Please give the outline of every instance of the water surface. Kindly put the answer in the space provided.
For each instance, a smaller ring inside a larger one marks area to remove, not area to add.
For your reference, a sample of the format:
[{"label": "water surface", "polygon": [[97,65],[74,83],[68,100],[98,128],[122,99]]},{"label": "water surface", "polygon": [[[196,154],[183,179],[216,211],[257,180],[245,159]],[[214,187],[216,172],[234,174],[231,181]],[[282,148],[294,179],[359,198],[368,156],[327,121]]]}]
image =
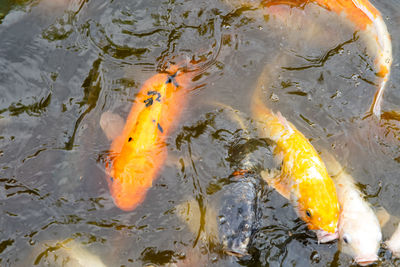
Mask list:
[{"label": "water surface", "polygon": [[[395,0],[371,1],[382,13],[392,36],[394,61],[383,104],[384,115],[381,121],[363,118],[375,91],[374,57],[369,53],[361,33],[357,32],[342,18],[311,5],[301,11],[297,10],[283,22],[272,14],[262,15],[256,10],[232,7],[223,1],[77,1],[10,1],[3,2],[0,11],[0,159],[0,223],[0,266],[61,266],[68,258],[56,242],[75,242],[98,257],[108,266],[131,266],[176,264],[198,266],[348,266],[352,261],[349,256],[338,252],[337,244],[318,244],[315,236],[297,216],[288,202],[264,184],[260,192],[259,206],[263,215],[260,221],[260,230],[254,237],[249,258],[241,260],[223,254],[217,241],[210,238],[198,239],[199,233],[212,223],[199,216],[203,225],[195,234],[177,215],[177,205],[194,198],[203,212],[218,208],[218,196],[230,174],[242,165],[242,155],[252,150],[255,168],[273,168],[274,163],[269,142],[258,138],[256,129],[249,124],[250,140],[226,109],[211,104],[216,101],[235,107],[246,121],[251,121],[250,100],[256,82],[264,66],[282,56],[276,67],[281,70],[271,76],[266,104],[274,110],[279,111],[312,141],[317,149],[330,148],[354,177],[372,205],[385,208],[393,215],[400,216],[399,200],[400,184],[399,174],[400,152],[399,82],[400,4]],[[188,105],[168,140],[169,160],[147,195],[145,202],[132,212],[123,212],[114,205],[105,179],[104,158],[110,145],[99,125],[100,115],[109,110],[126,118],[136,94],[144,82],[167,65],[178,62],[190,62],[192,68],[204,69],[193,83]],[[398,263],[383,248],[380,253],[381,266],[394,266]]]}]

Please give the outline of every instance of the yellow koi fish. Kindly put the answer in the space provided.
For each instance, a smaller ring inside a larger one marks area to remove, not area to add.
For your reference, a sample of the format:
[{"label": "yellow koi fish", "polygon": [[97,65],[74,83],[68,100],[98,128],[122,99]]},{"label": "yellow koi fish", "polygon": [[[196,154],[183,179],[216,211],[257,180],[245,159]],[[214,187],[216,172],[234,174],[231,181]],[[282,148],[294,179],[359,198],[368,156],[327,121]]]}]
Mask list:
[{"label": "yellow koi fish", "polygon": [[279,113],[274,113],[264,105],[262,92],[263,88],[266,83],[270,66],[267,66],[261,75],[252,98],[252,113],[255,121],[259,123],[258,129],[260,137],[272,139],[276,144],[274,151],[275,156],[282,160],[282,164],[280,173],[273,177],[265,172],[262,174],[264,179],[283,196],[291,201],[297,213],[307,224],[308,228],[315,231],[320,242],[328,242],[338,237],[338,220],[340,211],[335,186],[332,180],[329,176],[324,164],[317,152],[306,137],[299,131]]}]

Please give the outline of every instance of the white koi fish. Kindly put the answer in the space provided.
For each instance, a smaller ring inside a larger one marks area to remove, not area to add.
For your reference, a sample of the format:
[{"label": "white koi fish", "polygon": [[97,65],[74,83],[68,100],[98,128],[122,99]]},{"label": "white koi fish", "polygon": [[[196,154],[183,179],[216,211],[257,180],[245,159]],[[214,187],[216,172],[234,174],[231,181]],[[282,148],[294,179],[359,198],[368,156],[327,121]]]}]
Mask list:
[{"label": "white koi fish", "polygon": [[341,208],[339,220],[339,249],[343,252],[352,256],[358,265],[365,266],[371,264],[378,260],[377,255],[382,237],[380,225],[379,221],[372,208],[364,199],[361,192],[356,188],[352,176],[345,171],[337,160],[328,152],[324,151],[322,157],[327,167],[329,173],[336,184],[337,194]]}]

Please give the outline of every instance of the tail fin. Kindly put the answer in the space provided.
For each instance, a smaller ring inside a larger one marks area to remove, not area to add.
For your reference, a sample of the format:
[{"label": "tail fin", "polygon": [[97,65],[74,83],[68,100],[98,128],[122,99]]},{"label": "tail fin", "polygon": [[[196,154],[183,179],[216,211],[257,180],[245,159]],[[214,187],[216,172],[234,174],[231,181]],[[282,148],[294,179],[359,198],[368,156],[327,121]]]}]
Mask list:
[{"label": "tail fin", "polygon": [[280,53],[269,63],[265,66],[258,79],[255,87],[251,102],[251,109],[252,113],[255,118],[260,118],[274,114],[264,103],[265,98],[266,100],[266,95],[268,91],[267,87],[271,86],[269,81],[275,81],[278,77],[279,71],[286,64],[288,60],[286,56],[282,53]]},{"label": "tail fin", "polygon": [[256,118],[260,118],[266,115],[271,115],[272,111],[267,108],[263,101],[263,100],[267,98],[265,97],[266,93],[266,87],[269,86],[268,83],[269,80],[273,80],[271,76],[271,72],[272,64],[267,64],[264,68],[257,81],[257,83],[254,89],[254,91],[251,102],[251,109],[252,113]]},{"label": "tail fin", "polygon": [[379,13],[373,22],[376,33],[376,38],[378,45],[378,56],[375,62],[378,71],[377,75],[381,80],[379,87],[374,96],[374,98],[370,108],[370,112],[377,117],[380,118],[381,112],[381,104],[384,91],[387,82],[389,78],[391,66],[393,60],[392,55],[392,48],[391,39],[389,34],[385,23]]}]

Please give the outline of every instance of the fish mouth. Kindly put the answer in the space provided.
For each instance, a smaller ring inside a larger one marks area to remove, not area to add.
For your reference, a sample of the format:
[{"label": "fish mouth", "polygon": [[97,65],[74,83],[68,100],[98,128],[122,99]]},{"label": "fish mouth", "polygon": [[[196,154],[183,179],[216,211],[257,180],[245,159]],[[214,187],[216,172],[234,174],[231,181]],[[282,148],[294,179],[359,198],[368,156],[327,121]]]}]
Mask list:
[{"label": "fish mouth", "polygon": [[330,233],[323,230],[314,230],[317,236],[318,242],[321,243],[325,243],[330,242],[339,238],[339,235],[337,231],[334,233]]},{"label": "fish mouth", "polygon": [[358,265],[362,266],[366,266],[370,265],[374,263],[378,260],[378,256],[376,255],[368,255],[370,256],[357,257],[356,256],[355,261]]}]

